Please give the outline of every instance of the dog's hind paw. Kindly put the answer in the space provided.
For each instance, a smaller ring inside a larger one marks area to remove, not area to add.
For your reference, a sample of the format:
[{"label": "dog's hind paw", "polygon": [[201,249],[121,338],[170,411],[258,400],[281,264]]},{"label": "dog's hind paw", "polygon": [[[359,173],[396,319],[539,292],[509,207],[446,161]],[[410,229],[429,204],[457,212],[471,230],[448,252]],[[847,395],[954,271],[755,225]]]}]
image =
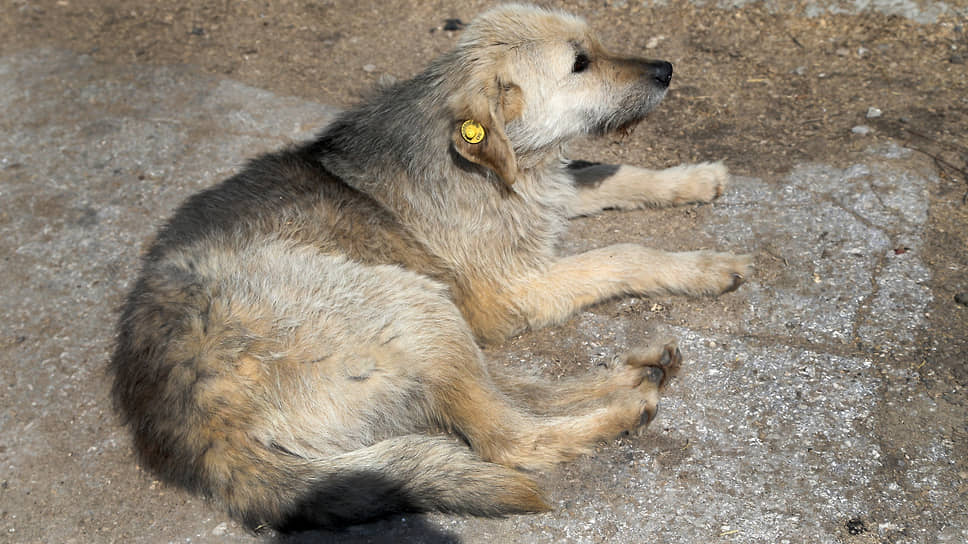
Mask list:
[{"label": "dog's hind paw", "polygon": [[630,367],[640,369],[642,381],[649,383],[662,390],[679,371],[683,359],[676,339],[670,339],[663,342],[640,348],[634,349],[625,355],[625,364]]}]

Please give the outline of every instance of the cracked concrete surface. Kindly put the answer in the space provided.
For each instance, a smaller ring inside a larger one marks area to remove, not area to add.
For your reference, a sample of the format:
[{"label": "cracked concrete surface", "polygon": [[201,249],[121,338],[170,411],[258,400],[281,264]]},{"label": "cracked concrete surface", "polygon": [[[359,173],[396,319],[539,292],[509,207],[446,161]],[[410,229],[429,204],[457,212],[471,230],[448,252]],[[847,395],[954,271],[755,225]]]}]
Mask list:
[{"label": "cracked concrete surface", "polygon": [[929,189],[938,181],[935,175],[911,166],[912,151],[895,148],[871,151],[865,162],[841,169],[821,164],[800,164],[778,190],[756,179],[739,180],[735,189],[717,206],[714,220],[730,243],[743,247],[757,247],[763,253],[784,262],[779,276],[769,284],[758,283],[750,288],[749,310],[744,316],[749,334],[767,336],[781,332],[817,345],[848,344],[859,340],[909,350],[931,296],[926,284],[930,273],[917,255],[927,217]]},{"label": "cracked concrete surface", "polygon": [[[562,247],[574,252],[622,239],[670,247],[709,247],[756,254],[757,274],[738,291],[716,300],[665,298],[616,300],[581,313],[562,327],[530,333],[487,351],[492,358],[549,374],[575,372],[608,360],[653,333],[679,336],[687,363],[662,404],[659,419],[641,434],[603,445],[595,454],[544,477],[557,510],[547,515],[488,520],[437,515],[403,516],[334,534],[314,533],[290,538],[295,542],[394,541],[453,542],[968,542],[963,434],[953,434],[968,414],[960,389],[933,396],[920,389],[922,354],[917,340],[931,302],[930,267],[920,258],[936,171],[923,156],[894,144],[874,147],[847,166],[803,162],[779,181],[738,176],[721,201],[687,210],[657,210],[579,219]],[[0,241],[4,280],[0,288],[2,411],[0,415],[0,465],[2,472],[0,539],[12,542],[238,542],[273,538],[249,534],[201,500],[159,484],[135,466],[127,438],[111,414],[103,366],[110,348],[115,311],[135,275],[138,254],[159,224],[184,197],[225,177],[248,157],[309,136],[332,117],[334,109],[181,68],[104,64],[65,50],[39,49],[0,57],[0,199]]]},{"label": "cracked concrete surface", "polygon": [[935,23],[940,15],[947,14],[957,9],[948,2],[927,0],[822,0],[798,3],[774,0],[695,0],[700,5],[709,3],[724,8],[737,8],[760,1],[772,12],[797,12],[809,17],[815,17],[825,14],[840,14],[859,13],[870,11],[905,17],[920,23]]}]

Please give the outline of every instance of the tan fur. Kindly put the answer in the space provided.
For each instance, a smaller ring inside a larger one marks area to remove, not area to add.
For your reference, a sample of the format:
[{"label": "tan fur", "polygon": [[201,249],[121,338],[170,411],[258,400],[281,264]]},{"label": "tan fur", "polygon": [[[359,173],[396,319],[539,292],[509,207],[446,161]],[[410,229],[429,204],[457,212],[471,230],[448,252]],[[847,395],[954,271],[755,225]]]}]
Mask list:
[{"label": "tan fur", "polygon": [[[614,130],[637,122],[661,100],[671,75],[671,64],[610,56],[579,18],[525,6],[508,6],[487,12],[466,29],[457,47],[412,80],[399,84],[342,115],[313,142],[258,159],[237,176],[188,200],[158,234],[121,316],[118,344],[112,359],[115,399],[132,430],[141,461],[164,478],[210,497],[251,526],[341,525],[401,510],[436,510],[490,516],[547,509],[535,482],[523,470],[541,470],[589,451],[597,443],[653,419],[660,392],[682,361],[674,339],[639,349],[597,373],[553,382],[490,367],[476,342],[503,339],[525,328],[556,324],[584,306],[625,294],[674,293],[711,296],[736,288],[749,272],[750,257],[703,251],[672,254],[626,243],[562,258],[554,247],[569,217],[601,211],[711,200],[721,193],[729,178],[721,163],[686,166],[659,172],[624,166],[569,164],[559,153],[575,137]],[[486,138],[469,144],[458,132],[468,118],[484,126]]]},{"label": "tan fur", "polygon": [[726,167],[721,163],[705,163],[696,165],[684,165],[660,171],[655,171],[624,165],[614,172],[609,172],[609,165],[594,165],[576,170],[574,174],[579,183],[597,184],[595,190],[581,191],[572,209],[573,215],[591,215],[607,208],[626,210],[652,206],[672,206],[695,202],[709,202],[722,195],[729,178]]}]

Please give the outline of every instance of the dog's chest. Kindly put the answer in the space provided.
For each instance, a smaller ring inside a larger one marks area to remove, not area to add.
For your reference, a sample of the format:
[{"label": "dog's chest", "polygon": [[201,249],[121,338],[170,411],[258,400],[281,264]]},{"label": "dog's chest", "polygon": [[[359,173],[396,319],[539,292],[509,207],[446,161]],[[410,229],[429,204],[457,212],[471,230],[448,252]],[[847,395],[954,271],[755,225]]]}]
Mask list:
[{"label": "dog's chest", "polygon": [[433,251],[446,260],[453,262],[460,269],[492,269],[495,273],[510,272],[506,268],[516,268],[552,255],[557,242],[567,225],[567,210],[576,190],[566,173],[554,171],[524,172],[508,192],[491,189],[486,193],[461,192],[445,207],[449,212],[422,226],[423,233]]}]

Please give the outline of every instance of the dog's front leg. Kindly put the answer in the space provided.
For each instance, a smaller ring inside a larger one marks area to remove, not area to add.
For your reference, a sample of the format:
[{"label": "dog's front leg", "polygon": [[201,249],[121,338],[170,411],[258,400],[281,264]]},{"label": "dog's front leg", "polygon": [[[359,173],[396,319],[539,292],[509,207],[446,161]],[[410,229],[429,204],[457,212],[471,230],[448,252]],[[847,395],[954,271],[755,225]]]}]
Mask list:
[{"label": "dog's front leg", "polygon": [[751,256],[707,251],[699,251],[675,253],[656,250],[633,244],[618,244],[559,259],[545,269],[517,282],[512,289],[514,303],[532,328],[561,322],[581,308],[619,295],[653,294],[716,295],[736,289],[751,272]]},{"label": "dog's front leg", "polygon": [[679,166],[663,170],[651,170],[632,166],[602,164],[574,161],[568,165],[567,171],[574,179],[579,190],[570,210],[573,216],[590,215],[609,208],[620,209],[633,209],[651,206],[656,207],[680,205],[691,202],[708,202],[721,195],[730,178],[727,169],[721,162]]}]

